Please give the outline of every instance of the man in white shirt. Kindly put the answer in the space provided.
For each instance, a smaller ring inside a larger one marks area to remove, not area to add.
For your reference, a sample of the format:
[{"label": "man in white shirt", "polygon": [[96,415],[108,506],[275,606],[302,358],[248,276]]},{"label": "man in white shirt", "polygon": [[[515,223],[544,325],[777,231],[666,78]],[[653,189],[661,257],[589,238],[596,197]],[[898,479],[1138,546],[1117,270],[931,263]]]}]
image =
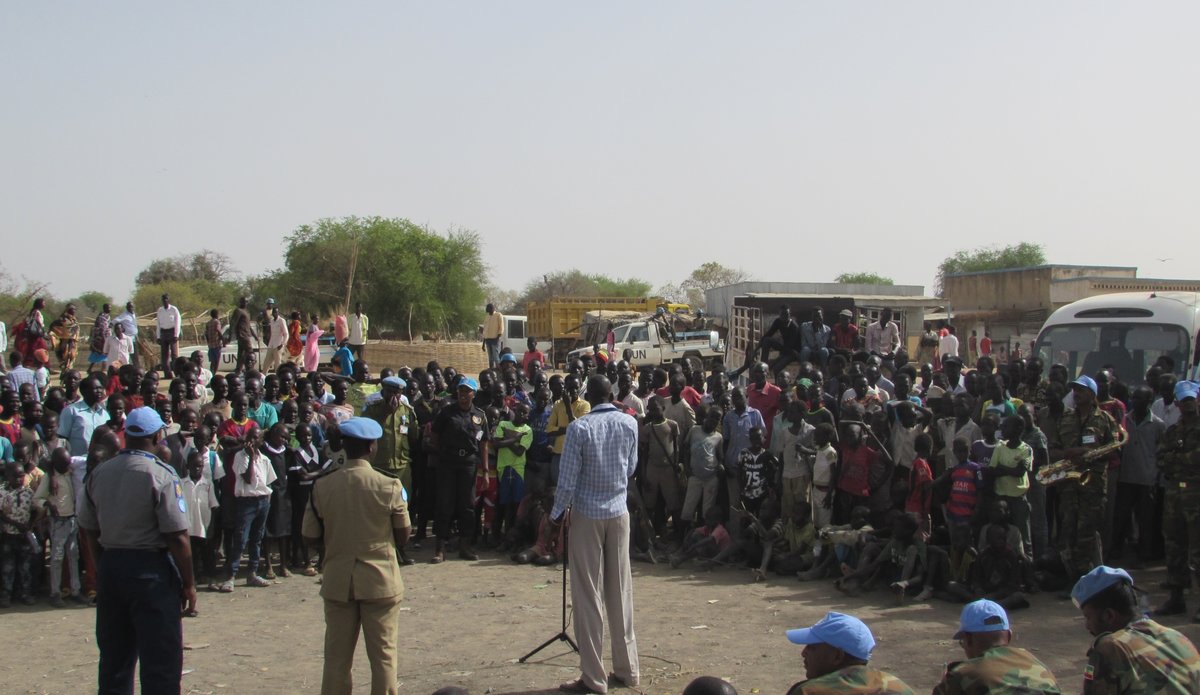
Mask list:
[{"label": "man in white shirt", "polygon": [[959,352],[959,341],[956,335],[954,326],[946,324],[946,334],[939,339],[939,357],[944,358],[948,356],[960,357]]},{"label": "man in white shirt", "polygon": [[158,341],[160,345],[160,368],[163,372],[164,378],[169,379],[173,378],[171,363],[178,357],[178,339],[181,333],[182,321],[180,313],[177,307],[171,304],[167,294],[163,294],[161,298],[162,304],[156,311],[156,324],[158,332]]},{"label": "man in white shirt", "polygon": [[369,319],[362,311],[361,302],[356,302],[354,313],[347,317],[348,341],[350,349],[354,353],[356,360],[363,360],[366,340],[369,326]]},{"label": "man in white shirt", "polygon": [[868,352],[879,355],[891,355],[900,347],[900,341],[898,325],[892,319],[892,309],[885,308],[881,310],[879,321],[867,325],[866,335],[866,345]]},{"label": "man in white shirt", "polygon": [[266,523],[270,507],[271,485],[277,478],[272,462],[258,449],[261,445],[261,431],[255,423],[247,429],[243,443],[243,448],[234,455],[232,471],[235,476],[234,500],[236,520],[231,552],[228,560],[229,576],[227,581],[218,586],[218,591],[231,594],[243,551],[248,555],[246,586],[265,587],[270,583],[257,575]]},{"label": "man in white shirt", "polygon": [[[136,347],[138,335],[138,322],[133,303],[128,301],[125,306],[125,311],[119,314],[111,320],[113,325],[119,324],[124,327],[124,335],[129,336]],[[131,364],[138,367],[138,357],[136,348],[131,355]]]},{"label": "man in white shirt", "polygon": [[272,319],[270,324],[269,339],[263,362],[263,371],[268,373],[273,371],[279,367],[287,337],[287,324],[276,306],[272,311]]}]

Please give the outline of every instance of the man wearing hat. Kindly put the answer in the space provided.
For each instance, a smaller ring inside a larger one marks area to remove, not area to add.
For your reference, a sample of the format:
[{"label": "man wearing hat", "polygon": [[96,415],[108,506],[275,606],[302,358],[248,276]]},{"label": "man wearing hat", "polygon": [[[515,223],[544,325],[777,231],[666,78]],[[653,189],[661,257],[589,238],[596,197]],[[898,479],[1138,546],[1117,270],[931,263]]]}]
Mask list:
[{"label": "man wearing hat", "polygon": [[838,321],[832,328],[832,347],[835,351],[848,354],[857,350],[859,330],[853,319],[853,312],[848,309],[842,309],[838,315]]},{"label": "man wearing hat", "polygon": [[362,415],[379,423],[382,432],[372,464],[376,469],[400,480],[408,492],[412,490],[411,449],[417,442],[418,431],[414,410],[402,399],[406,381],[396,376],[388,376],[381,380],[381,397],[368,404]]},{"label": "man wearing hat", "polygon": [[792,686],[787,695],[846,694],[864,694],[893,693],[912,695],[913,691],[902,681],[893,675],[870,668],[868,664],[875,642],[871,631],[860,619],[837,612],[829,612],[823,619],[810,627],[788,630],[787,637],[791,643],[805,645],[802,653],[807,679]]},{"label": "man wearing hat", "polygon": [[1005,693],[1041,693],[1045,695],[1061,693],[1054,676],[1047,667],[1030,652],[1024,649],[1010,646],[1012,635],[1006,611],[998,604],[985,598],[968,604],[962,610],[959,630],[954,637],[964,650],[967,660],[949,663],[942,680],[934,689],[934,695]]},{"label": "man wearing hat", "polygon": [[1070,597],[1083,614],[1088,631],[1097,638],[1088,652],[1088,664],[1084,670],[1084,695],[1151,693],[1182,695],[1200,693],[1200,655],[1187,637],[1148,618],[1140,616],[1137,593],[1131,576],[1124,570],[1100,565],[1084,575],[1074,586]]},{"label": "man wearing hat", "polygon": [[399,568],[398,549],[406,543],[411,527],[401,482],[371,468],[370,461],[384,432],[375,420],[354,416],[338,426],[347,458],[342,468],[315,481],[303,519],[303,536],[313,542],[324,540],[325,556],[321,589],[326,625],[321,695],[349,695],[353,688],[351,667],[360,629],[364,635],[371,672],[371,695],[393,695],[398,692],[397,680],[399,616],[404,587]]},{"label": "man wearing hat", "polygon": [[[1200,392],[1200,383],[1185,380],[1176,383],[1174,391],[1175,401],[1180,412],[1180,420],[1167,429],[1159,444],[1158,464],[1164,478],[1163,525],[1170,597],[1155,613],[1159,615],[1171,615],[1186,612],[1183,592],[1194,578],[1200,581],[1200,420],[1198,416],[1197,397]],[[1200,621],[1200,610],[1194,618]]]},{"label": "man wearing hat", "polygon": [[485,413],[474,405],[474,397],[479,388],[478,382],[473,378],[461,376],[456,388],[456,401],[443,408],[434,419],[431,430],[439,457],[437,479],[437,510],[435,528],[437,539],[432,564],[444,561],[445,541],[449,535],[451,519],[457,519],[459,531],[459,555],[461,559],[478,560],[473,548],[475,521],[474,498],[476,467],[487,464],[491,437]]},{"label": "man wearing hat", "polygon": [[155,455],[163,440],[165,423],[153,408],[140,407],[130,411],[125,422],[125,448],[115,457],[102,463],[89,474],[77,520],[98,563],[96,634],[100,655],[98,689],[102,693],[133,692],[135,664],[140,660],[140,684],[145,693],[179,693],[183,662],[182,613],[194,611],[197,603],[188,530],[188,509],[181,483],[174,470]]},{"label": "man wearing hat", "polygon": [[1083,479],[1059,483],[1059,551],[1069,576],[1080,576],[1102,562],[1101,537],[1106,506],[1107,480],[1107,460],[1083,461],[1087,452],[1113,442],[1119,427],[1110,415],[1096,406],[1098,388],[1093,378],[1083,375],[1070,384],[1075,408],[1063,414],[1057,431],[1048,432],[1051,461],[1069,459],[1088,473]]}]

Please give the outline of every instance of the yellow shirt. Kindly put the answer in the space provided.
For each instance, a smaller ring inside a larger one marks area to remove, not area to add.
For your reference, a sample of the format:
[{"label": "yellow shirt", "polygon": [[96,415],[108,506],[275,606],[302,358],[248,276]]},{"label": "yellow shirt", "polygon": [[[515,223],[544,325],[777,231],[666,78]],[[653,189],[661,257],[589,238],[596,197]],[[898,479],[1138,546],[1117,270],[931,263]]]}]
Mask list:
[{"label": "yellow shirt", "polygon": [[410,523],[400,481],[374,470],[365,459],[347,460],[342,468],[316,481],[311,492],[311,504],[306,507],[303,523],[303,536],[310,538],[324,538],[326,552],[320,595],[325,599],[343,602],[398,597],[403,597],[404,590],[393,535],[393,528],[407,528]]},{"label": "yellow shirt", "polygon": [[484,339],[500,339],[503,335],[503,325],[504,317],[499,311],[493,311],[493,313],[486,316],[482,334]]},{"label": "yellow shirt", "polygon": [[[570,421],[567,415],[565,401],[560,399],[553,406],[546,430],[552,431],[562,428],[566,428]],[[576,419],[590,412],[590,403],[579,397],[572,406],[572,411]],[[562,454],[565,443],[565,434],[555,437],[551,453],[558,455]]]}]

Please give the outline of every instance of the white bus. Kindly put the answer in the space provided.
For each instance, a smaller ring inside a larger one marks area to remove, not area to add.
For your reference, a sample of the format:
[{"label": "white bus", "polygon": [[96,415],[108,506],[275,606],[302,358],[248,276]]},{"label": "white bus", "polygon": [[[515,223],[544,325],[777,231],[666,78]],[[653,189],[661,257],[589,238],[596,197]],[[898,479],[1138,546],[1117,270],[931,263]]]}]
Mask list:
[{"label": "white bus", "polygon": [[1161,357],[1167,356],[1174,362],[1174,372],[1182,378],[1192,371],[1198,330],[1200,326],[1200,292],[1132,292],[1100,295],[1076,301],[1057,310],[1047,319],[1035,343],[1035,352],[1047,367],[1056,363],[1065,365],[1071,379],[1084,375],[1092,375],[1106,366],[1111,366],[1122,381],[1132,385],[1144,384],[1145,372]]}]

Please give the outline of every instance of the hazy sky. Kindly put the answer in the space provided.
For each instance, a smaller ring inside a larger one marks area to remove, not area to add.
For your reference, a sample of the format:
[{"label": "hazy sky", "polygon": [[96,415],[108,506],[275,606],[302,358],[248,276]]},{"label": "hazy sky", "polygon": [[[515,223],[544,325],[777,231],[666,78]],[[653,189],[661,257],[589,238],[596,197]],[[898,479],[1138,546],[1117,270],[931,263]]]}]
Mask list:
[{"label": "hazy sky", "polygon": [[6,2],[0,12],[0,215],[9,273],[46,281],[64,298],[93,287],[125,298],[138,271],[154,258],[208,247],[228,252],[246,274],[280,266],[283,237],[301,223],[344,215],[405,217],[440,230],[455,226],[479,231],[495,285],[515,289],[544,272],[569,268],[674,283],[708,259],[743,268],[761,280],[825,281],[842,271],[872,271],[929,288],[939,260],[960,248],[1025,240],[1045,243],[1051,262],[1137,265],[1144,276],[1200,278],[1193,255],[1200,182],[1200,4],[1193,2],[659,2],[319,3],[289,2]]}]

